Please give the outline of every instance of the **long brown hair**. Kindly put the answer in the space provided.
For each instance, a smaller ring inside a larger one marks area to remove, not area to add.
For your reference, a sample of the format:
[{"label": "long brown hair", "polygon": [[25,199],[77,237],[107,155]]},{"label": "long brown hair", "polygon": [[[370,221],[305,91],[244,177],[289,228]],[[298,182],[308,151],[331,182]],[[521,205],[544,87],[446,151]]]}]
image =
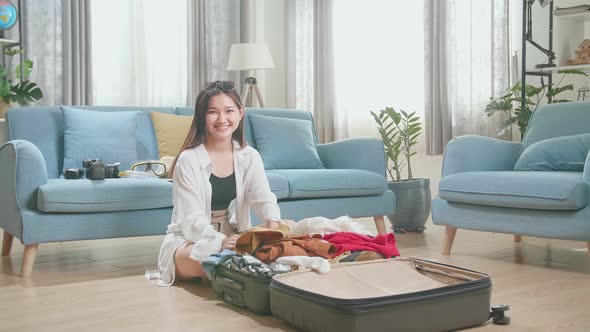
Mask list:
[{"label": "long brown hair", "polygon": [[[190,128],[178,155],[175,159],[168,173],[171,179],[179,156],[184,151],[198,146],[206,142],[207,138],[206,120],[205,119],[211,97],[223,93],[232,99],[238,108],[243,108],[240,96],[236,90],[234,82],[226,81],[213,81],[205,84],[198,94],[195,105],[195,109],[193,119]],[[246,145],[244,138],[244,120],[245,116],[243,116],[237,128],[232,134],[232,139],[238,142],[242,148]],[[222,83],[233,83],[234,88],[226,89],[222,87]]]}]

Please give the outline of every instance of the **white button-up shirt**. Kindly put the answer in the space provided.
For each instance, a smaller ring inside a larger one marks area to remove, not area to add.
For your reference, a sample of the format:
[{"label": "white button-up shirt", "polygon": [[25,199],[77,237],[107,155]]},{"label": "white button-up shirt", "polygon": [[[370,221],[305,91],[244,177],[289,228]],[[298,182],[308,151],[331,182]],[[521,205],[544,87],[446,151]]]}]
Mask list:
[{"label": "white button-up shirt", "polygon": [[[205,148],[202,144],[194,148],[183,151],[178,158],[174,171],[173,180],[173,210],[171,223],[168,227],[167,235],[162,244],[159,260],[159,269],[161,276],[161,285],[171,284],[174,280],[174,253],[181,244],[188,242],[194,243],[190,256],[193,260],[202,261],[221,250],[222,241],[227,234],[223,234],[215,230],[211,224],[211,209],[212,189],[209,181],[212,171],[213,165]],[[261,220],[265,221],[269,220],[280,221],[281,217],[276,197],[271,191],[264,169],[260,154],[256,150],[249,146],[242,148],[234,141],[233,155],[236,184],[236,197],[229,206],[230,220],[240,232],[251,229],[250,206]]]}]

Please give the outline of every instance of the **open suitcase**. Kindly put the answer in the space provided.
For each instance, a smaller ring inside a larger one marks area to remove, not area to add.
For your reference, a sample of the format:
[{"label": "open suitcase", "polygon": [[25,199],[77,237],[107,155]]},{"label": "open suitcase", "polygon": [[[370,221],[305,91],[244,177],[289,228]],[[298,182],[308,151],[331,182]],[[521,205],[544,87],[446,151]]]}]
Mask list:
[{"label": "open suitcase", "polygon": [[305,271],[299,271],[273,276],[270,288],[271,312],[277,317],[304,331],[336,331],[340,332],[355,331],[447,331],[481,324],[490,319],[491,282],[488,275],[452,266],[415,258],[399,258],[394,259],[337,264],[328,274],[321,274]]}]

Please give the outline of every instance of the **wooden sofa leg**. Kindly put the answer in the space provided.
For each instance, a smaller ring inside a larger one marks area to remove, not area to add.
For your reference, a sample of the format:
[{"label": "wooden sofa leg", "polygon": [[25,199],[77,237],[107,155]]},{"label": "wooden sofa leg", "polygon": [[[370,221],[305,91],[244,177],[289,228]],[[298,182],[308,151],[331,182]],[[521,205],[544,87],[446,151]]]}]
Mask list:
[{"label": "wooden sofa leg", "polygon": [[522,236],[520,235],[514,235],[514,242],[519,243],[522,241]]},{"label": "wooden sofa leg", "polygon": [[456,227],[448,226],[446,226],[445,230],[445,234],[443,239],[443,243],[441,253],[443,255],[450,255],[450,253],[453,243],[457,229]]},{"label": "wooden sofa leg", "polygon": [[21,277],[27,277],[31,276],[36,256],[37,251],[39,244],[31,244],[29,245],[25,245],[23,256],[23,260],[21,270]]},{"label": "wooden sofa leg", "polygon": [[380,234],[386,234],[387,232],[384,219],[384,216],[374,216],[374,221],[379,235]]},{"label": "wooden sofa leg", "polygon": [[11,249],[12,247],[13,237],[14,239],[13,235],[12,235],[5,230],[4,232],[2,245],[2,249],[1,256],[6,256],[10,255]]}]

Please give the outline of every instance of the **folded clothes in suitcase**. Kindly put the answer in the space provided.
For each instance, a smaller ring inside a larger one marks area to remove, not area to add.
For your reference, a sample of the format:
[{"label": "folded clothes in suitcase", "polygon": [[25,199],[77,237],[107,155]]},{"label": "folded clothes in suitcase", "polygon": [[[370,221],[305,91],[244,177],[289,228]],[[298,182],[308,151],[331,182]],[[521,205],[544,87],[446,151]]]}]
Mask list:
[{"label": "folded clothes in suitcase", "polygon": [[270,286],[271,312],[277,317],[305,331],[445,331],[478,325],[490,319],[491,280],[486,274],[439,263],[415,258],[398,258],[365,262],[344,263],[333,266],[329,273],[323,274],[306,271],[298,271],[274,276]]}]

